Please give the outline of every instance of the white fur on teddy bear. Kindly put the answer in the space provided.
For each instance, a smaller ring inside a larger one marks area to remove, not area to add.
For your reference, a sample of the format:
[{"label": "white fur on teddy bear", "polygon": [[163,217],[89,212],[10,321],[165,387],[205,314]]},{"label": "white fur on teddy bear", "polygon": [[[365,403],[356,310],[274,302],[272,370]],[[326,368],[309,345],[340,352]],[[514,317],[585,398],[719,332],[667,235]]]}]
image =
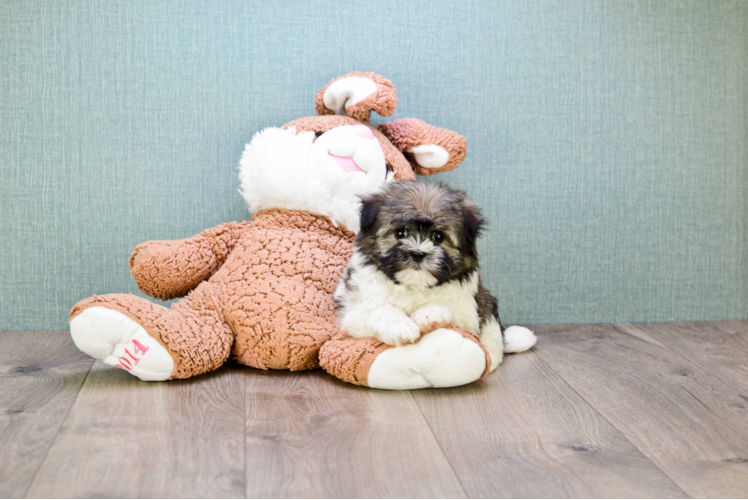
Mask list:
[{"label": "white fur on teddy bear", "polygon": [[[369,129],[364,125],[337,127],[317,137],[310,131],[296,133],[295,127],[284,129],[271,127],[258,132],[246,147],[240,161],[239,176],[242,194],[252,214],[262,209],[279,208],[291,210],[303,210],[329,217],[334,224],[341,224],[358,233],[359,222],[360,198],[375,191],[393,177],[388,173],[384,154],[379,143],[372,134],[362,134],[361,129]],[[344,171],[334,158],[352,160],[361,171]]]}]

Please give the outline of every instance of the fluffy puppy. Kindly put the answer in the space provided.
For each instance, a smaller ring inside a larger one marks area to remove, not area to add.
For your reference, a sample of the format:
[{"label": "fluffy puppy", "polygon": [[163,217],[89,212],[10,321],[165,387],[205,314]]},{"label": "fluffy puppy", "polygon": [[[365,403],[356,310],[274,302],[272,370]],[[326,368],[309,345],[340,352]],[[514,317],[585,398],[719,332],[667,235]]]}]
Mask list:
[{"label": "fluffy puppy", "polygon": [[492,359],[491,371],[501,363],[504,352],[521,352],[533,346],[536,339],[530,330],[520,327],[502,328],[496,299],[481,284],[476,242],[485,224],[479,209],[460,191],[443,186],[416,181],[390,182],[380,192],[363,198],[359,232],[351,259],[341,278],[334,296],[342,329],[354,338],[375,337],[387,344],[400,345],[416,341],[424,331],[449,324],[454,324],[466,330],[479,334]]}]

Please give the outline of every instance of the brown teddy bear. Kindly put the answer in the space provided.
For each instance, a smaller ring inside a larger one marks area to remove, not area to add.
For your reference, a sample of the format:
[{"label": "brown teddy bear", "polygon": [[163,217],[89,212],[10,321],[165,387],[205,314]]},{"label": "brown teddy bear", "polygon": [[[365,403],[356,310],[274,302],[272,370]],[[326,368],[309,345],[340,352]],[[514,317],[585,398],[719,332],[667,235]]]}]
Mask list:
[{"label": "brown teddy bear", "polygon": [[389,117],[396,109],[397,92],[389,80],[373,73],[354,72],[331,81],[315,98],[317,116],[298,119],[279,128],[269,128],[257,133],[246,147],[240,163],[241,191],[253,216],[250,221],[224,224],[183,240],[145,242],[134,249],[128,265],[142,292],[161,300],[185,297],[168,308],[130,294],[111,294],[87,298],[74,305],[70,315],[71,338],[82,351],[145,380],[183,379],[216,369],[229,359],[260,369],[312,370],[321,366],[336,377],[355,384],[390,389],[457,386],[476,380],[501,362],[483,348],[477,335],[449,326],[424,334],[417,343],[397,348],[371,339],[351,339],[339,330],[332,295],[352,251],[352,243],[359,226],[360,197],[378,190],[382,184],[455,169],[466,156],[466,142],[460,135],[413,119],[401,119],[374,127],[368,124],[371,110]]}]

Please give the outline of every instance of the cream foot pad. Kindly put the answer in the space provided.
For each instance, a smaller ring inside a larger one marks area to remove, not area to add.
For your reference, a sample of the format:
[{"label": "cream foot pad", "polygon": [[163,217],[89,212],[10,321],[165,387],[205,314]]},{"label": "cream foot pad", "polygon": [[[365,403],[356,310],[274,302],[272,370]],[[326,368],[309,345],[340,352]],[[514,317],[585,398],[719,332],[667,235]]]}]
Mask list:
[{"label": "cream foot pad", "polygon": [[373,388],[397,390],[403,390],[436,387],[453,387],[467,384],[480,378],[486,369],[486,354],[480,346],[454,330],[441,328],[423,336],[418,343],[386,350],[377,356],[371,365],[368,375],[368,386]]},{"label": "cream foot pad", "polygon": [[91,307],[78,314],[70,323],[71,336],[76,346],[82,351],[95,358],[100,359],[109,365],[121,368],[144,381],[161,381],[169,379],[174,369],[174,362],[168,351],[156,340],[149,335],[142,326],[125,315],[116,311],[102,307]]}]

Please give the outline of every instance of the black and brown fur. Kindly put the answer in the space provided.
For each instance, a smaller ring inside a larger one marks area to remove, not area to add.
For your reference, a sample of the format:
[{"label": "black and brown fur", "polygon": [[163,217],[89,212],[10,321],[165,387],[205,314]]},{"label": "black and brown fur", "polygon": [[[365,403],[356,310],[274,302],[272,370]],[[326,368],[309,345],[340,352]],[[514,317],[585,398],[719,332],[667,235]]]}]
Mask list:
[{"label": "black and brown fur", "polygon": [[[409,267],[419,266],[422,260],[418,260],[397,235],[398,231],[406,230],[408,235],[415,235],[422,241],[428,238],[434,243],[432,252],[423,268],[429,270],[436,279],[434,287],[456,280],[463,282],[479,272],[479,260],[476,242],[486,224],[477,206],[469,200],[463,191],[453,189],[440,184],[429,184],[419,181],[391,182],[381,191],[362,200],[361,228],[355,243],[356,249],[366,256],[367,264],[374,266],[398,284],[397,273]],[[475,297],[481,325],[492,316],[500,325],[497,301],[480,283]],[[443,240],[437,243],[433,237],[435,232],[443,233]]]}]

